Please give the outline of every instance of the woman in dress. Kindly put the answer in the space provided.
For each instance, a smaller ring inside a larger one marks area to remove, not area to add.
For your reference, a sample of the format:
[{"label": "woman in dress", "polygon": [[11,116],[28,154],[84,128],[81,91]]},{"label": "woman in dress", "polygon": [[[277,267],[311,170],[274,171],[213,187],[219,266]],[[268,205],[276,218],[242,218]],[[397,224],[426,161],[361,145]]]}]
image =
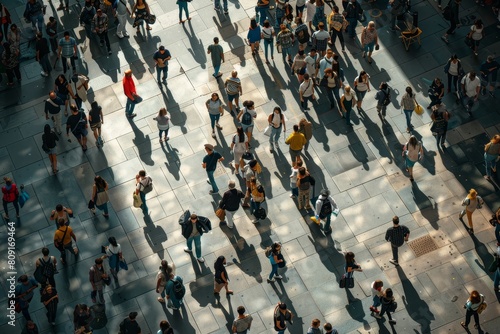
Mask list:
[{"label": "woman in dress", "polygon": [[211,98],[207,100],[205,104],[209,114],[211,122],[212,136],[214,138],[216,138],[215,131],[215,125],[220,131],[222,128],[219,124],[219,120],[221,115],[222,116],[224,112],[222,107],[222,103],[219,97],[218,93],[212,93]]},{"label": "woman in dress", "polygon": [[256,19],[252,18],[250,22],[250,26],[247,35],[248,42],[249,42],[252,53],[252,55],[255,55],[257,51],[258,53],[261,36],[261,28],[257,23]]},{"label": "woman in dress", "polygon": [[147,0],[137,0],[133,7],[131,16],[133,19],[135,14],[135,17],[133,27],[137,27],[137,33],[141,32],[140,31],[140,26],[142,26],[144,21],[145,23],[146,21],[146,30],[152,30],[152,29],[149,25],[146,19],[150,14],[150,10],[149,6],[146,1]]},{"label": "woman in dress", "polygon": [[42,135],[42,146],[46,154],[48,154],[51,165],[52,171],[55,175],[58,171],[57,166],[57,157],[55,147],[56,149],[56,142],[59,138],[51,129],[50,124],[45,124],[44,128],[44,132]]},{"label": "woman in dress", "polygon": [[370,21],[367,26],[363,30],[361,37],[361,45],[363,50],[362,55],[363,59],[367,54],[368,63],[372,63],[371,55],[375,47],[378,49],[378,34],[375,28],[375,21]]},{"label": "woman in dress", "polygon": [[233,291],[228,288],[229,277],[225,267],[226,263],[226,260],[224,256],[219,256],[214,264],[215,275],[214,273],[214,296],[218,296],[223,287],[226,291],[226,296],[233,295]]},{"label": "woman in dress", "polygon": [[341,98],[340,101],[340,105],[348,126],[352,126],[353,125],[350,120],[350,116],[352,109],[353,104],[357,103],[356,97],[355,94],[349,85],[345,85],[344,88],[344,93]]},{"label": "woman in dress", "polygon": [[231,150],[233,151],[234,165],[234,173],[243,177],[243,168],[240,169],[240,160],[242,159],[242,155],[248,150],[248,142],[243,130],[242,126],[238,126],[236,134],[233,137],[231,144]]},{"label": "woman in dress", "polygon": [[115,237],[109,237],[109,239],[108,240],[110,244],[105,248],[106,252],[105,257],[107,257],[109,260],[110,271],[114,279],[115,283],[118,283],[118,278],[117,274],[120,269],[120,265],[119,264],[121,260],[123,260],[121,245],[117,242]]},{"label": "woman in dress", "polygon": [[362,102],[366,93],[371,91],[370,90],[369,76],[363,69],[355,79],[354,82],[354,91],[356,92],[357,104],[357,108],[358,112],[363,111],[362,106]]},{"label": "woman in dress", "polygon": [[412,182],[414,181],[413,174],[413,167],[417,161],[422,159],[424,153],[422,143],[418,141],[414,135],[411,135],[408,141],[403,148],[403,155],[405,158],[405,162],[406,170],[409,174],[410,181]]},{"label": "woman in dress", "polygon": [[49,323],[51,323],[51,325],[55,325],[55,320],[57,312],[58,299],[58,295],[56,290],[57,289],[53,288],[49,283],[43,290],[41,294],[41,301],[44,305],[47,311],[46,315]]},{"label": "woman in dress", "polygon": [[[92,190],[92,197],[91,197],[94,202],[96,207],[100,210],[104,212],[103,215],[105,218],[109,218],[108,207],[109,198],[107,192],[108,188],[108,184],[101,176],[97,175],[94,179],[94,184]],[[95,210],[92,210],[93,214],[95,215]]]}]

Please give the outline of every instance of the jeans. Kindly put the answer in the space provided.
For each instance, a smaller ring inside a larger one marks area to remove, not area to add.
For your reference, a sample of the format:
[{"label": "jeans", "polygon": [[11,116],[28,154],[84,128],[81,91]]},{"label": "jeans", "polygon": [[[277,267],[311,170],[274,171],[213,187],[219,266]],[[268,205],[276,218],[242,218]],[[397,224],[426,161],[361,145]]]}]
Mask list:
[{"label": "jeans", "polygon": [[32,27],[34,28],[36,27],[39,32],[42,32],[44,17],[42,13],[41,13],[37,16],[32,16],[31,19]]},{"label": "jeans", "polygon": [[[182,21],[182,11],[186,12],[185,13],[186,19],[188,19],[189,18],[188,3],[187,1],[178,1],[179,11],[179,21]],[[227,7],[227,0],[226,1],[226,9]]]},{"label": "jeans", "polygon": [[398,246],[395,245],[391,243],[391,247],[393,258],[393,259],[395,262],[399,262],[398,259]]},{"label": "jeans", "polygon": [[373,41],[364,45],[364,50],[366,53],[370,53],[373,52],[375,44],[375,41]]},{"label": "jeans", "polygon": [[271,272],[269,276],[269,280],[270,280],[276,275],[278,275],[278,264],[271,264],[272,268]]},{"label": "jeans", "polygon": [[159,136],[160,140],[162,138],[162,134],[163,132],[165,133],[165,137],[169,137],[168,136],[169,129],[165,129],[167,130],[159,130]]},{"label": "jeans", "polygon": [[305,110],[309,109],[308,108],[308,101],[311,101],[312,104],[313,102],[314,101],[312,97],[313,95],[309,96],[302,96],[303,102],[301,102],[302,108]]},{"label": "jeans", "polygon": [[325,220],[324,231],[329,231],[331,228],[331,214],[324,218]]},{"label": "jeans", "polygon": [[450,22],[450,27],[446,32],[447,35],[453,34],[455,32],[457,25],[457,21],[456,23],[453,17]]},{"label": "jeans", "polygon": [[289,151],[292,163],[296,161],[297,157],[300,157],[301,151],[302,150],[292,150],[290,147]]},{"label": "jeans", "polygon": [[86,37],[89,38],[89,42],[90,41],[92,34],[91,24],[85,24],[84,27],[86,33]]},{"label": "jeans", "polygon": [[67,61],[69,58],[73,71],[76,71],[75,59],[74,59],[73,55],[72,55],[67,57],[65,56],[61,56],[62,66],[63,64],[63,72],[66,73],[67,69]]},{"label": "jeans", "polygon": [[438,146],[439,144],[443,145],[445,144],[446,136],[446,131],[447,133],[446,129],[445,131],[441,133],[442,132],[438,132],[436,136],[437,144]]},{"label": "jeans", "polygon": [[357,18],[347,18],[345,19],[349,22],[348,29],[348,34],[350,38],[354,38],[356,37],[356,33],[355,31],[357,24]]},{"label": "jeans", "polygon": [[292,195],[297,197],[298,195],[298,186],[297,188],[295,184],[291,184],[291,191]]},{"label": "jeans", "polygon": [[498,243],[500,243],[500,225],[498,222],[495,228],[495,236]]},{"label": "jeans", "polygon": [[54,37],[49,37],[49,41],[51,48],[51,49],[53,53],[57,53],[58,47],[57,35]]},{"label": "jeans", "polygon": [[397,14],[391,14],[391,23],[390,27],[393,29],[397,28],[396,27]]},{"label": "jeans", "polygon": [[[451,91],[457,91],[458,89],[457,85],[458,81],[458,76],[452,75],[449,73],[447,73],[448,81],[448,90]],[[452,83],[453,81],[453,85],[452,87]],[[453,90],[452,88],[453,86]]]},{"label": "jeans", "polygon": [[100,205],[96,205],[98,204],[94,205],[100,210],[104,212],[104,214],[108,215],[109,211],[108,213],[108,207],[107,202],[104,203]]},{"label": "jeans", "polygon": [[217,193],[219,190],[216,183],[215,184],[214,174],[215,170],[213,171],[208,171],[207,169],[207,175],[211,185],[212,185],[212,191],[215,193]]},{"label": "jeans", "polygon": [[48,74],[52,71],[52,67],[49,60],[48,55],[49,54],[44,54],[46,55],[42,56],[39,62],[41,67],[42,67],[43,71],[47,73]]},{"label": "jeans", "polygon": [[492,168],[495,169],[496,167],[496,160],[498,156],[499,155],[492,155],[485,152],[484,154],[484,158],[486,167],[486,175],[490,177],[491,177]]},{"label": "jeans", "polygon": [[[19,213],[19,208],[18,199],[16,199],[12,202],[9,203],[12,203],[16,211],[16,214],[18,217]],[[8,206],[7,206],[9,202],[3,200],[3,205],[4,211],[6,216],[8,216]]]},{"label": "jeans", "polygon": [[76,256],[77,256],[72,245],[72,241],[71,241],[67,244],[65,244],[63,250],[61,252],[61,259],[63,263],[66,262],[66,250],[71,251],[69,252]]},{"label": "jeans", "polygon": [[270,39],[264,38],[264,49],[266,61],[268,58],[268,51],[269,47],[271,51],[271,58],[273,58],[274,51],[274,47],[273,45],[274,39]]},{"label": "jeans", "polygon": [[429,107],[431,107],[439,103],[441,103],[441,99],[438,97],[434,95],[429,95],[430,100],[431,98],[431,104],[430,102]]},{"label": "jeans", "polygon": [[187,240],[187,246],[189,250],[192,250],[192,244],[194,240],[195,246],[195,253],[197,258],[201,258],[201,235],[196,235],[198,236],[190,237]]},{"label": "jeans", "polygon": [[275,20],[274,29],[278,31],[280,30],[280,25],[284,16],[285,16],[285,10],[280,8],[276,7],[275,16]]},{"label": "jeans", "polygon": [[411,130],[413,127],[411,123],[411,118],[413,111],[414,110],[408,110],[404,109],[404,113],[406,118],[407,128]]},{"label": "jeans", "polygon": [[371,306],[376,307],[377,307],[381,305],[380,298],[379,296],[373,296],[373,305]]},{"label": "jeans", "polygon": [[158,84],[160,81],[160,77],[162,73],[162,81],[166,81],[168,74],[168,66],[161,67],[157,66],[156,65],[157,76],[157,80]]},{"label": "jeans", "polygon": [[99,33],[97,33],[98,38],[99,36],[100,44],[104,44],[105,42],[108,51],[110,51],[110,44],[107,32],[107,30],[104,31]]},{"label": "jeans", "polygon": [[118,24],[116,34],[119,36],[125,36],[126,30],[125,25],[126,27],[127,19],[128,15],[126,14],[122,15],[117,15]]},{"label": "jeans", "polygon": [[291,59],[291,47],[283,48],[282,46],[282,57],[284,62],[286,61],[287,55],[289,59],[290,57]]},{"label": "jeans", "polygon": [[218,122],[220,118],[220,113],[218,114],[209,114],[210,118],[212,131],[214,131],[215,127],[215,124],[218,123]]},{"label": "jeans", "polygon": [[252,197],[250,203],[250,214],[253,215],[254,215],[256,211],[260,208],[261,202],[255,202]]},{"label": "jeans", "polygon": [[23,315],[26,320],[27,321],[28,321],[32,320],[29,312],[29,303],[27,306],[21,309],[21,311]]},{"label": "jeans", "polygon": [[[223,0],[223,8],[224,12],[227,12],[228,10],[228,0]],[[220,4],[220,0],[215,0],[214,3],[216,9],[220,9],[221,8]],[[186,3],[187,5],[187,2]]]},{"label": "jeans", "polygon": [[76,105],[78,109],[81,109],[82,108],[83,100],[77,95],[75,95],[75,99],[74,100]]},{"label": "jeans", "polygon": [[101,285],[100,287],[96,287],[96,290],[91,291],[91,299],[94,300],[96,299],[98,293],[99,297],[99,302],[100,300],[101,304],[104,304],[104,301],[103,288],[105,288]]},{"label": "jeans", "polygon": [[269,6],[256,6],[255,8],[256,12],[256,16],[260,17],[259,18],[259,22],[260,26],[264,26],[264,22],[267,18]]},{"label": "jeans", "polygon": [[146,202],[146,194],[144,192],[140,191],[139,193],[142,203],[141,208],[145,217],[146,216],[148,215],[148,208]]},{"label": "jeans", "polygon": [[[465,324],[467,327],[470,322],[471,315],[472,317],[473,315],[475,323],[479,328],[479,316],[477,312],[478,311],[474,311],[467,309],[466,310],[466,317]],[[498,272],[498,269],[497,270]]]},{"label": "jeans", "polygon": [[282,125],[281,125],[277,128],[276,128],[273,126],[271,126],[271,132],[269,140],[269,141],[273,146],[273,142],[278,142],[279,138],[281,134]]},{"label": "jeans", "polygon": [[337,36],[338,37],[343,51],[345,48],[345,43],[343,35],[343,30],[338,31],[334,29],[333,29],[331,30],[330,31],[331,43],[334,44],[336,43]]},{"label": "jeans", "polygon": [[127,101],[125,111],[127,115],[127,116],[132,114],[135,108],[135,105],[141,102],[142,102],[142,98],[136,95],[135,100],[131,100],[131,99],[127,97]]},{"label": "jeans", "polygon": [[54,127],[58,135],[59,134],[62,132],[61,126],[62,122],[61,117],[61,112],[56,113],[58,114],[49,114],[49,116],[53,118]]},{"label": "jeans", "polygon": [[494,279],[494,288],[497,289],[500,284],[500,268],[497,268],[496,272],[495,270]]},{"label": "jeans", "polygon": [[21,80],[21,76],[19,64],[17,65],[11,69],[6,69],[6,73],[8,80],[9,83],[13,83],[14,76],[19,80]]},{"label": "jeans", "polygon": [[221,65],[220,63],[217,65],[214,64],[214,72],[213,76],[215,77],[219,74]]}]

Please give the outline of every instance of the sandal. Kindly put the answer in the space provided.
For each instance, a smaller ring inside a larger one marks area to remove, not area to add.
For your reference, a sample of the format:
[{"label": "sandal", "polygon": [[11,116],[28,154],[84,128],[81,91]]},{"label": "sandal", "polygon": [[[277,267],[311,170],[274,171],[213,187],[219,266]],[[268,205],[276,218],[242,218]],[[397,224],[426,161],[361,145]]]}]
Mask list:
[{"label": "sandal", "polygon": [[152,28],[150,27],[146,27],[146,30],[152,30]]}]

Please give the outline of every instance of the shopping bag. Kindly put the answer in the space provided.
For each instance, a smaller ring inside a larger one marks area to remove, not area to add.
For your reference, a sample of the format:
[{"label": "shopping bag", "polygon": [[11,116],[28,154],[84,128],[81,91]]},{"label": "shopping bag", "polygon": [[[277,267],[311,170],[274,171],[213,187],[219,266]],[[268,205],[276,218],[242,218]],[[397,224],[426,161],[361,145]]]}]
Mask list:
[{"label": "shopping bag", "polygon": [[29,194],[23,189],[25,187],[21,186],[21,189],[18,201],[21,207],[21,209],[24,205],[30,198]]},{"label": "shopping bag", "polygon": [[140,208],[142,205],[143,204],[141,199],[139,195],[134,192],[133,195],[133,206],[137,208]]},{"label": "shopping bag", "polygon": [[264,131],[264,135],[269,136],[271,135],[272,130],[271,126],[267,126]]},{"label": "shopping bag", "polygon": [[215,212],[216,216],[218,217],[221,222],[225,221],[225,218],[226,214],[224,209],[218,208]]}]

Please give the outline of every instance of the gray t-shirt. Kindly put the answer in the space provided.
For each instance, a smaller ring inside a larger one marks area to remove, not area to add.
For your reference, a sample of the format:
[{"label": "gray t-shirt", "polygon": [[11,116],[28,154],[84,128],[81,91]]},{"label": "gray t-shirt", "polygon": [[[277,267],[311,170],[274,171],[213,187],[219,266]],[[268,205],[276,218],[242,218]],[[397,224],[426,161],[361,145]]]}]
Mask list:
[{"label": "gray t-shirt", "polygon": [[124,0],[116,0],[117,2],[117,4],[116,11],[118,15],[123,15],[128,14],[126,5],[126,1]]},{"label": "gray t-shirt", "polygon": [[237,333],[243,332],[247,330],[250,326],[253,320],[252,316],[250,315],[246,315],[245,318],[238,318],[234,320],[233,325],[236,329]]},{"label": "gray t-shirt", "polygon": [[221,64],[223,52],[223,47],[218,44],[213,44],[208,47],[208,51],[210,51],[210,53],[213,65],[215,66],[219,66]]},{"label": "gray t-shirt", "polygon": [[208,110],[209,114],[214,115],[219,115],[220,113],[219,107],[220,108],[222,104],[220,99],[219,99],[215,101],[211,99],[210,99],[206,102],[208,102]]}]

